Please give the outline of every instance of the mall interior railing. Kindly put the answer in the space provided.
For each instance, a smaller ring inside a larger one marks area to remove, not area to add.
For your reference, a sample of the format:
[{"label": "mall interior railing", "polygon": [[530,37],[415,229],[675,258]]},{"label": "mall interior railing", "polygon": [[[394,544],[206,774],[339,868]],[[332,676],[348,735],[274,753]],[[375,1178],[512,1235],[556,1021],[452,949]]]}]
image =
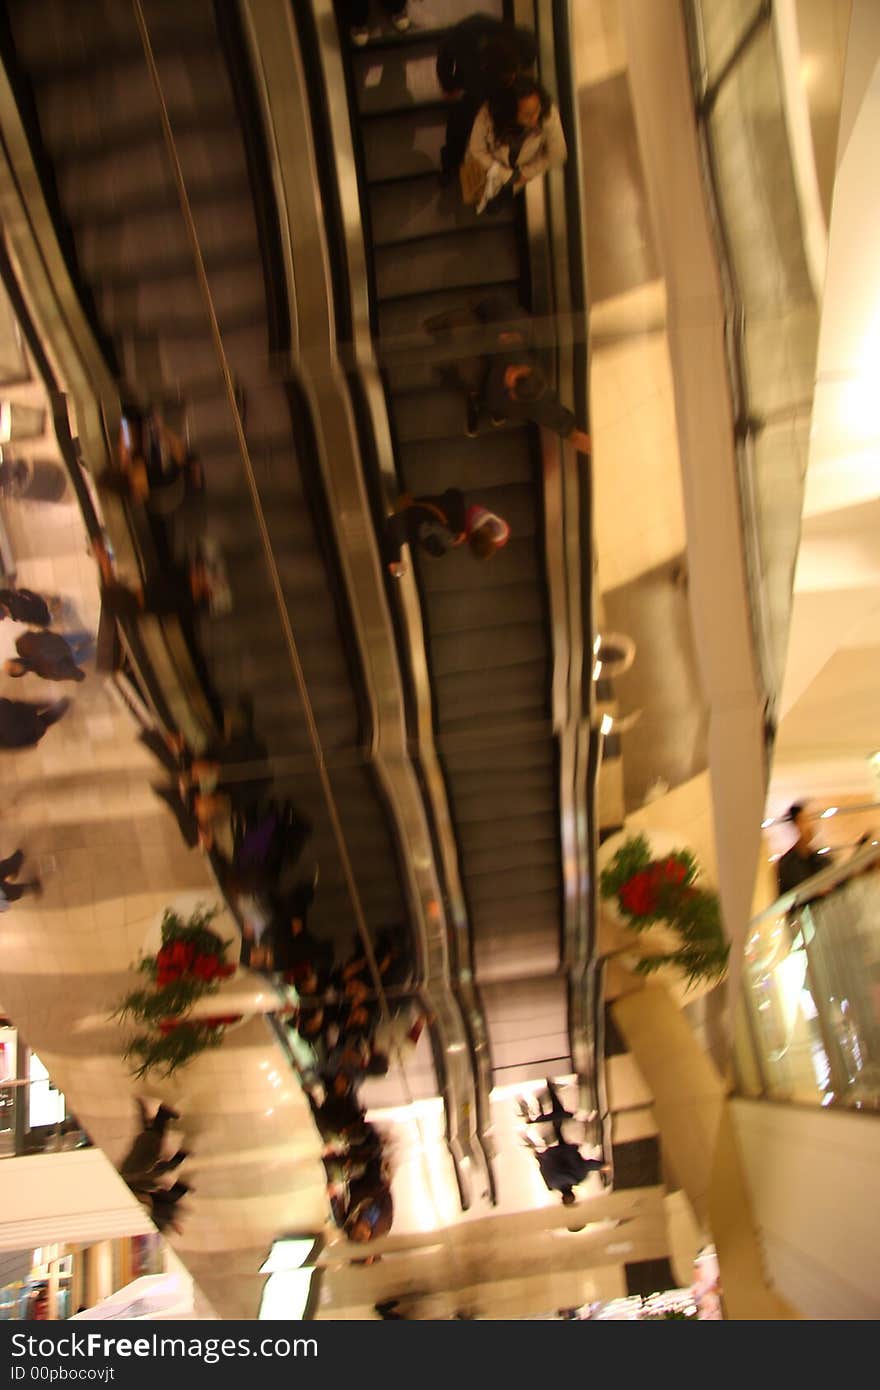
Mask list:
[{"label": "mall interior railing", "polygon": [[742,512],[755,638],[771,728],[783,672],[804,489],[818,340],[819,312],[805,239],[804,219],[786,121],[785,101],[773,6],[769,0],[687,0],[695,104],[707,196],[714,220],[727,314],[727,346],[734,411]]},{"label": "mall interior railing", "polygon": [[744,1094],[778,1100],[880,1113],[880,849],[876,840],[858,849],[844,864],[832,864],[780,899],[751,922],[745,950],[741,1027],[738,1031],[737,1054],[739,1087]]}]

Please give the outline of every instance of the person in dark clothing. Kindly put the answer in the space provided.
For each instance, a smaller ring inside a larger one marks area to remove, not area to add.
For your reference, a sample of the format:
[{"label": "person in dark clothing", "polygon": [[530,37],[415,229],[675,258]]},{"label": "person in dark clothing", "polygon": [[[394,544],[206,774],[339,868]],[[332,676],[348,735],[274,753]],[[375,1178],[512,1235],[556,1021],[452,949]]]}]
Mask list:
[{"label": "person in dark clothing", "polygon": [[204,473],[198,457],[188,449],[183,439],[172,430],[153,412],[142,415],[130,411],[122,421],[115,468],[107,470],[99,480],[99,488],[145,504],[148,510],[158,516],[168,515],[177,510],[186,499],[204,490]]},{"label": "person in dark clothing", "polygon": [[177,1150],[170,1158],[162,1159],[161,1152],[169,1122],[179,1118],[179,1114],[162,1103],[152,1120],[148,1120],[146,1106],[138,1099],[141,1122],[141,1128],[119,1170],[130,1189],[149,1210],[158,1230],[163,1231],[169,1228],[181,1230],[175,1219],[177,1205],[191,1189],[187,1184],[177,1181],[170,1187],[161,1187],[160,1178],[178,1167],[188,1156],[187,1150]]},{"label": "person in dark clothing", "polygon": [[193,1189],[185,1183],[177,1181],[171,1187],[165,1188],[159,1187],[150,1193],[148,1198],[151,1217],[160,1233],[164,1233],[170,1229],[182,1235],[182,1228],[177,1218],[178,1214],[176,1209],[180,1201]]},{"label": "person in dark clothing", "polygon": [[436,67],[437,77],[445,100],[453,104],[447,121],[446,142],[441,152],[441,163],[444,182],[452,178],[463,161],[474,120],[479,109],[497,87],[510,85],[518,74],[530,71],[535,64],[536,48],[534,34],[526,29],[484,14],[475,14],[462,21],[451,29],[439,49]]},{"label": "person in dark clothing", "polygon": [[610,1167],[600,1158],[587,1159],[583,1157],[577,1145],[562,1141],[541,1150],[528,1137],[525,1142],[533,1149],[546,1187],[561,1194],[563,1205],[574,1205],[576,1198],[573,1189],[592,1172],[597,1171],[604,1173],[610,1172]]},{"label": "person in dark clothing", "polygon": [[17,659],[8,660],[4,663],[7,674],[14,677],[22,677],[30,672],[50,681],[69,681],[82,682],[86,674],[77,666],[73,650],[61,635],[47,631],[23,633],[16,641]]},{"label": "person in dark clothing", "polygon": [[17,901],[27,893],[38,894],[42,891],[41,881],[37,878],[22,882],[13,883],[9,880],[17,879],[24,862],[24,852],[19,848],[10,856],[0,862],[0,912],[7,910],[9,904]]},{"label": "person in dark clothing", "polygon": [[188,1155],[185,1150],[178,1150],[171,1158],[163,1160],[160,1155],[169,1123],[180,1118],[178,1113],[161,1103],[152,1120],[148,1119],[146,1106],[138,1099],[141,1127],[119,1170],[121,1175],[134,1192],[152,1191],[157,1178],[179,1166]]},{"label": "person in dark clothing", "polygon": [[348,1132],[363,1123],[365,1119],[365,1113],[358,1101],[351,1086],[340,1082],[338,1087],[332,1085],[323,1103],[319,1105],[309,1096],[314,1118],[322,1137],[328,1140],[338,1137],[345,1137]]},{"label": "person in dark clothing", "polygon": [[562,405],[550,387],[531,347],[532,326],[528,315],[505,295],[492,295],[472,305],[436,315],[426,320],[423,327],[449,352],[449,358],[436,369],[442,378],[454,382],[466,394],[466,432],[470,438],[479,435],[482,411],[488,407],[493,427],[511,421],[531,422],[547,428],[570,440],[580,452],[591,452],[591,438],[577,427],[575,415]]},{"label": "person in dark clothing", "polygon": [[787,818],[797,830],[797,839],[788,851],[776,862],[779,895],[792,891],[833,862],[831,854],[820,854],[811,848],[813,837],[809,819],[802,804],[796,802],[788,809]]},{"label": "person in dark clothing", "polygon": [[339,1213],[344,1231],[349,1238],[358,1243],[365,1243],[388,1233],[393,1225],[393,1202],[390,1187],[384,1176],[381,1159],[374,1159],[367,1166],[362,1176],[349,1182],[347,1200]]},{"label": "person in dark clothing", "polygon": [[101,601],[105,609],[116,618],[133,619],[148,613],[158,616],[179,616],[184,621],[190,621],[195,614],[211,609],[212,591],[211,574],[200,555],[185,563],[171,563],[159,574],[146,579],[142,585],[126,585],[116,578],[113,562],[102,540],[92,540],[92,552],[99,568]]},{"label": "person in dark clothing", "polygon": [[552,1125],[557,1142],[563,1143],[562,1125],[564,1121],[574,1119],[574,1112],[568,1111],[563,1104],[557,1088],[551,1078],[547,1078],[546,1083],[551,1103],[551,1110],[545,1111],[542,1103],[538,1116],[532,1116],[526,1102],[521,1098],[519,1102],[521,1114],[528,1124],[548,1123]]},{"label": "person in dark clothing", "polygon": [[50,703],[15,701],[0,697],[0,749],[28,748],[36,746],[50,727],[64,716],[70,705],[70,700],[63,699]]},{"label": "person in dark clothing", "polygon": [[250,948],[250,968],[275,970],[283,974],[287,982],[294,985],[300,994],[314,996],[323,992],[327,984],[333,957],[333,949],[330,943],[321,941],[308,929],[307,918],[315,891],[314,880],[298,884],[276,907],[270,925],[259,944]]},{"label": "person in dark clothing", "polygon": [[49,605],[43,597],[27,589],[0,589],[0,620],[8,617],[16,621],[39,627],[47,627],[51,625],[52,615]]},{"label": "person in dark clothing", "polygon": [[391,574],[399,578],[405,571],[400,557],[403,544],[417,545],[435,557],[442,557],[450,549],[466,544],[476,558],[487,559],[506,544],[510,536],[510,527],[506,521],[477,504],[467,505],[463,492],[451,487],[440,495],[414,497],[404,494],[398,499],[397,510],[386,522],[385,537],[385,561]]}]

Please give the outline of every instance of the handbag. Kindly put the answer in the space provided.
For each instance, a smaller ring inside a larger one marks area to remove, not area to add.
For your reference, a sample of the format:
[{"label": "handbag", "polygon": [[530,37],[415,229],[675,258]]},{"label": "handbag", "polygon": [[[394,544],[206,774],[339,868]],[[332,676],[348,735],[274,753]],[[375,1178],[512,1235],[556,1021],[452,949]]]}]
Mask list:
[{"label": "handbag", "polygon": [[475,206],[481,201],[485,187],[487,172],[481,163],[472,154],[467,154],[460,167],[459,172],[463,203],[468,206]]}]

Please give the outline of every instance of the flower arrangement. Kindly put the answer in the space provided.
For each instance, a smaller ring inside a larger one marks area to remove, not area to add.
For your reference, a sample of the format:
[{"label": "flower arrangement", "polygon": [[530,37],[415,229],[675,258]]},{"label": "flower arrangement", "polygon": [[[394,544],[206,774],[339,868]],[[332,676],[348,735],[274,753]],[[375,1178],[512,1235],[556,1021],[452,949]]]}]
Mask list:
[{"label": "flower arrangement", "polygon": [[165,912],[161,926],[161,946],[157,954],[143,957],[137,968],[147,978],[148,986],[130,992],[119,1004],[114,1016],[122,1019],[131,1018],[146,1025],[149,1030],[138,1034],[128,1043],[124,1056],[137,1062],[135,1075],[141,1077],[153,1067],[160,1067],[166,1077],[206,1048],[220,1045],[226,1025],[238,1020],[238,1016],[220,1016],[195,1020],[186,1018],[198,999],[217,992],[221,981],[235,973],[236,965],[225,960],[228,944],[210,926],[217,911],[200,908],[186,921],[170,909]]},{"label": "flower arrangement", "polygon": [[636,968],[639,973],[648,974],[666,965],[675,965],[685,972],[690,986],[699,979],[718,980],[725,974],[730,946],[724,939],[717,893],[694,885],[701,871],[694,857],[688,850],[676,850],[657,859],[653,858],[647,839],[641,835],[626,840],[600,875],[600,892],[605,899],[616,898],[619,910],[635,931],[644,931],[656,922],[665,922],[677,932],[682,944],[674,951],[641,958]]}]

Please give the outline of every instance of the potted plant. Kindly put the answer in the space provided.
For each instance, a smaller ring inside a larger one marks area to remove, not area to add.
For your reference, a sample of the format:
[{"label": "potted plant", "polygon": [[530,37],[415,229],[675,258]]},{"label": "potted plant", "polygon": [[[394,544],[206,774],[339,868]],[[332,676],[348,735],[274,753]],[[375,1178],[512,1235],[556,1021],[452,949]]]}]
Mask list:
[{"label": "potted plant", "polygon": [[696,884],[701,870],[690,850],[677,848],[662,852],[654,851],[644,834],[626,839],[602,870],[600,876],[600,891],[603,898],[614,902],[618,914],[632,930],[640,934],[659,923],[666,928],[666,949],[642,955],[635,966],[637,973],[649,974],[671,964],[684,972],[689,988],[699,981],[714,982],[721,979],[727,968],[729,946],[724,937],[717,894]]},{"label": "potted plant", "polygon": [[135,1020],[147,1027],[130,1040],[123,1056],[136,1061],[135,1075],[140,1077],[156,1066],[165,1077],[194,1058],[200,1052],[221,1042],[227,1026],[238,1021],[240,1015],[222,1015],[194,1018],[189,1016],[201,1000],[218,992],[221,982],[235,973],[236,964],[225,959],[230,944],[210,928],[217,910],[198,907],[187,920],[171,909],[167,909],[161,922],[161,946],[156,953],[143,956],[137,969],[146,979],[144,986],[127,994],[115,1011],[115,1018]]}]

